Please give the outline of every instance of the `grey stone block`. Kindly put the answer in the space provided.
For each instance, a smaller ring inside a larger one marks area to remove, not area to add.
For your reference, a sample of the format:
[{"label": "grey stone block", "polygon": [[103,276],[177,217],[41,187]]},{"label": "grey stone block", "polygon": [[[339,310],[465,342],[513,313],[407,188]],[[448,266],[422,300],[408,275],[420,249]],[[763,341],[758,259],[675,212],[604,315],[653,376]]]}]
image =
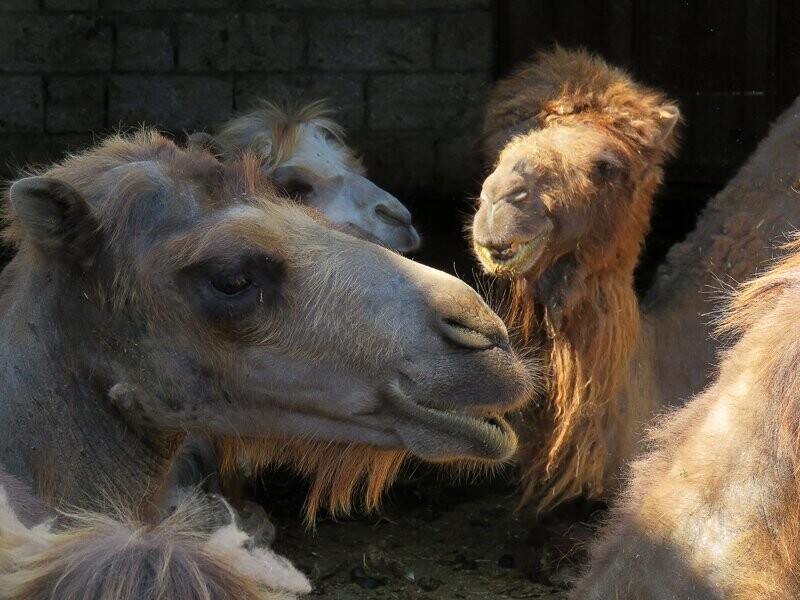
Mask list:
[{"label": "grey stone block", "polygon": [[493,53],[493,21],[491,13],[487,11],[473,11],[468,13],[458,14],[449,14],[440,16],[437,23],[437,37],[435,55],[435,63],[438,68],[453,70],[491,70],[494,58]]},{"label": "grey stone block", "polygon": [[116,67],[122,71],[138,71],[157,72],[171,70],[174,66],[174,50],[169,31],[166,27],[156,27],[120,26],[117,31],[116,52]]},{"label": "grey stone block", "polygon": [[27,10],[37,10],[39,7],[39,0],[0,0],[0,11]]},{"label": "grey stone block", "polygon": [[121,75],[112,78],[109,90],[109,126],[121,125],[130,126],[143,123],[172,131],[204,129],[229,116],[233,105],[232,83],[225,79],[209,76],[194,76],[160,75],[147,76],[135,75]]},{"label": "grey stone block", "polygon": [[307,73],[248,75],[237,79],[235,93],[237,110],[245,110],[255,104],[260,99],[300,102],[307,102],[320,99],[327,99],[329,105],[335,112],[335,119],[351,131],[359,129],[364,125],[364,76],[359,74]]},{"label": "grey stone block", "polygon": [[368,88],[369,108],[369,128],[376,130],[447,129],[457,131],[468,131],[474,129],[481,117],[489,89],[489,74],[480,72],[472,73],[442,73],[377,75],[371,78]]},{"label": "grey stone block", "polygon": [[94,10],[99,8],[99,0],[44,0],[44,8],[55,10],[81,11],[90,10]]},{"label": "grey stone block", "polygon": [[433,21],[423,15],[412,18],[391,16],[370,16],[360,15],[337,15],[320,18],[312,22],[309,35],[309,63],[312,68],[331,70],[393,70],[400,71],[424,69],[431,65],[431,51],[433,40]]},{"label": "grey stone block", "polygon": [[355,9],[367,7],[367,0],[248,0],[248,6],[254,8],[302,9],[311,8],[334,9]]},{"label": "grey stone block", "polygon": [[492,0],[370,0],[370,7],[380,9],[407,9],[411,10],[422,9],[453,9],[476,8],[490,8]]},{"label": "grey stone block", "polygon": [[77,77],[53,77],[48,84],[48,99],[46,115],[46,130],[50,132],[59,133],[97,131],[102,129],[105,124],[105,103],[106,83],[104,77]]},{"label": "grey stone block", "polygon": [[43,124],[43,105],[42,82],[40,76],[1,76],[0,81],[0,121],[0,132],[41,132]]},{"label": "grey stone block", "polygon": [[399,196],[409,192],[432,189],[435,181],[435,139],[426,135],[410,136],[385,135],[372,137],[360,140],[356,144],[356,148],[361,151],[368,175],[376,184]]},{"label": "grey stone block", "polygon": [[211,9],[218,8],[222,9],[230,7],[230,0],[106,0],[106,4],[105,8],[115,11],[140,11],[145,10],[149,11],[158,10],[192,10]]},{"label": "grey stone block", "polygon": [[22,167],[33,164],[40,165],[45,165],[62,158],[69,151],[77,151],[89,146],[93,139],[91,134],[80,134],[40,136],[27,133],[6,134],[0,133],[0,177],[7,178],[20,177]]},{"label": "grey stone block", "polygon": [[179,63],[181,67],[195,71],[289,71],[302,65],[305,42],[305,30],[297,18],[267,13],[226,15],[185,15],[180,26]]},{"label": "grey stone block", "polygon": [[112,55],[112,38],[110,26],[94,16],[69,14],[65,15],[21,15],[7,16],[0,20],[0,70],[8,71],[107,71],[111,69]]},{"label": "grey stone block", "polygon": [[444,137],[437,142],[436,150],[437,158],[437,170],[439,177],[439,188],[448,193],[458,193],[464,196],[471,196],[475,197],[479,194],[483,178],[481,172],[479,156],[474,144],[478,134],[478,130],[462,135]]}]

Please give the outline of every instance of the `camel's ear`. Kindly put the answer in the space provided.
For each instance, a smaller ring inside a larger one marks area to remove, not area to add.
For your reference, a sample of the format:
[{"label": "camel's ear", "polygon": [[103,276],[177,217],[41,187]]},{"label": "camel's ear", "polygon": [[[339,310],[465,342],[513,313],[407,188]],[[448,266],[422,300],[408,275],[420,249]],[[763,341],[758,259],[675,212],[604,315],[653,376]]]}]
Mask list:
[{"label": "camel's ear", "polygon": [[674,131],[675,127],[680,120],[680,112],[677,106],[673,104],[666,104],[659,107],[657,114],[659,129],[654,138],[653,142],[653,146],[660,149],[670,146],[670,139]]},{"label": "camel's ear", "polygon": [[187,148],[191,150],[196,150],[209,152],[215,155],[220,155],[221,151],[215,139],[211,134],[204,132],[195,132],[187,136]]},{"label": "camel's ear", "polygon": [[83,260],[92,255],[96,247],[97,233],[97,224],[89,205],[79,192],[68,184],[57,179],[49,177],[38,176],[20,179],[12,185],[9,192],[11,206],[18,222],[25,234],[38,248],[51,255],[75,262]]}]

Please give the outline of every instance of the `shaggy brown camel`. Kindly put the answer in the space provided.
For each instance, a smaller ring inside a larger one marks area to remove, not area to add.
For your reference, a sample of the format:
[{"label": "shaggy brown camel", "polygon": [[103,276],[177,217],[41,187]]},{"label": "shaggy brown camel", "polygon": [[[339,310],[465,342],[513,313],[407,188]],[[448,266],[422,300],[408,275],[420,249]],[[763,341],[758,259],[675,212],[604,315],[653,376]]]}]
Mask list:
[{"label": "shaggy brown camel", "polygon": [[787,600],[800,597],[800,368],[800,338],[796,324],[800,321],[800,237],[788,246],[791,253],[768,272],[742,286],[722,320],[722,331],[740,338],[723,356],[716,382],[686,406],[664,417],[649,435],[652,450],[633,464],[631,483],[613,508],[610,529],[593,553],[591,569],[572,594],[575,599],[619,599],[642,600],[668,598],[679,600],[768,598]]},{"label": "shaggy brown camel", "polygon": [[498,85],[489,102],[483,136],[483,152],[493,171],[485,180],[472,230],[475,251],[486,271],[511,280],[509,327],[518,331],[526,344],[541,345],[549,359],[547,392],[539,406],[524,410],[522,458],[524,501],[535,500],[541,510],[573,497],[606,498],[618,485],[619,469],[641,449],[642,428],[660,408],[682,401],[703,388],[711,372],[716,344],[707,326],[708,291],[721,288],[720,279],[742,279],[753,274],[769,255],[775,239],[800,217],[800,204],[792,187],[798,173],[798,149],[794,141],[800,134],[798,103],[788,111],[743,170],[708,206],[688,240],[674,247],[640,307],[633,288],[633,272],[649,224],[653,195],[662,178],[662,163],[675,149],[674,129],[679,110],[661,94],[634,83],[627,74],[586,53],[555,48]]},{"label": "shaggy brown camel", "polygon": [[[382,247],[330,229],[309,211],[278,198],[255,158],[222,164],[205,152],[184,151],[157,134],[143,132],[131,138],[115,137],[40,174],[17,181],[8,191],[6,240],[17,246],[17,254],[0,276],[0,460],[3,470],[29,487],[46,506],[102,507],[106,496],[141,520],[158,521],[170,470],[187,432],[268,441],[261,449],[287,447],[302,469],[315,460],[323,482],[365,487],[377,495],[407,453],[432,461],[502,462],[515,451],[516,437],[500,415],[530,393],[531,371],[511,350],[504,325],[471,288],[451,276],[408,260]],[[97,535],[86,535],[86,550],[97,545]],[[114,535],[109,544],[126,543],[127,537]]]},{"label": "shaggy brown camel", "polygon": [[324,101],[317,101],[301,106],[281,106],[276,103],[262,100],[258,108],[225,122],[215,135],[193,134],[189,142],[203,144],[227,159],[236,158],[246,150],[264,159],[266,172],[281,191],[300,202],[323,212],[328,220],[354,235],[380,243],[400,252],[412,252],[420,247],[420,239],[408,210],[399,200],[367,179],[364,165],[344,142],[345,133]]}]

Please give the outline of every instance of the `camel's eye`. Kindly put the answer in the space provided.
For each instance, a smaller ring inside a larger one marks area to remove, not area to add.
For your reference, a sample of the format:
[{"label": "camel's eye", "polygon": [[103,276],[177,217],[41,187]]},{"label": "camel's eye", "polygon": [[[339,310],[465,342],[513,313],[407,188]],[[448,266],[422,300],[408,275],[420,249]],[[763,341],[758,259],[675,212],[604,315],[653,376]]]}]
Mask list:
[{"label": "camel's eye", "polygon": [[309,196],[313,191],[313,186],[307,182],[296,178],[292,178],[282,185],[283,190],[286,195],[296,200],[301,200]]},{"label": "camel's eye", "polygon": [[179,273],[178,279],[191,303],[195,305],[211,322],[229,324],[248,319],[259,307],[267,309],[280,302],[282,286],[285,278],[285,270],[282,262],[262,253],[247,251],[237,256],[214,257],[185,268]]},{"label": "camel's eye", "polygon": [[619,165],[614,162],[600,158],[594,165],[592,171],[592,177],[600,181],[609,181],[616,178],[621,169]]},{"label": "camel's eye", "polygon": [[300,167],[288,166],[282,166],[277,168],[272,172],[271,176],[274,182],[283,194],[297,201],[305,201],[314,190],[313,178],[308,171]]},{"label": "camel's eye", "polygon": [[213,289],[226,296],[235,296],[245,291],[252,286],[252,279],[243,273],[231,276],[225,275],[217,277],[212,277],[209,282]]}]

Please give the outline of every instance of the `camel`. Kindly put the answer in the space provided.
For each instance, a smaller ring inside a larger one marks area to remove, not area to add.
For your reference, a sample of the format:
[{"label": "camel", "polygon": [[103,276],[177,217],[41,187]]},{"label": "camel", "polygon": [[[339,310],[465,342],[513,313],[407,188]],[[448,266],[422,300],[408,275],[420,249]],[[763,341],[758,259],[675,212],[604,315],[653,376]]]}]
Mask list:
[{"label": "camel", "polygon": [[[98,511],[100,516],[77,516],[52,542],[91,562],[97,548],[126,562],[131,536],[145,535],[143,568],[163,563],[146,553],[176,539],[192,557],[180,563],[189,570],[212,537],[186,538],[181,523],[159,527],[172,466],[188,433],[249,441],[250,453],[283,447],[301,470],[314,462],[326,494],[360,486],[377,495],[407,454],[433,462],[492,464],[510,459],[517,439],[502,415],[530,395],[532,366],[512,351],[504,324],[469,286],[453,277],[404,258],[387,249],[333,229],[310,210],[279,197],[255,157],[221,163],[207,152],[181,149],[157,133],[144,130],[131,137],[116,136],[89,150],[12,184],[6,198],[4,239],[16,247],[16,255],[0,276],[0,458],[0,473],[13,478],[50,511]],[[44,591],[64,574],[46,550],[0,561],[14,563],[0,578],[0,590],[28,577]],[[109,517],[104,497],[113,500],[114,514],[126,513],[147,525],[147,530]],[[0,522],[0,547],[12,543],[17,525]],[[38,537],[49,535],[45,524],[33,522]],[[92,574],[91,565],[78,572],[70,562],[68,572]],[[127,597],[140,597],[132,586]]]},{"label": "camel", "polygon": [[650,451],[632,465],[632,479],[612,510],[609,529],[593,553],[590,571],[573,592],[574,599],[750,599],[754,598],[787,599],[800,597],[800,350],[800,342],[795,325],[800,318],[800,236],[788,245],[789,254],[766,273],[740,287],[721,321],[721,331],[738,341],[723,354],[716,381],[684,407],[665,416],[649,434]]},{"label": "camel", "polygon": [[705,210],[690,236],[672,249],[640,305],[633,288],[633,273],[649,223],[654,193],[662,180],[662,165],[676,150],[675,126],[680,120],[678,108],[659,92],[635,83],[626,73],[585,52],[559,49],[544,53],[497,86],[490,99],[481,140],[483,156],[493,172],[485,179],[471,231],[475,252],[485,271],[509,282],[509,325],[527,345],[541,345],[547,358],[548,388],[541,401],[522,412],[522,503],[534,502],[541,512],[577,496],[606,500],[618,487],[621,468],[642,449],[643,428],[660,409],[680,403],[703,389],[712,373],[717,343],[707,325],[709,291],[753,275],[769,256],[775,239],[800,219],[795,183],[799,164],[795,141],[800,133],[800,106],[798,102],[783,116],[749,162]]},{"label": "camel", "polygon": [[281,105],[263,99],[256,109],[233,118],[223,124],[215,134],[196,133],[190,136],[190,143],[202,145],[228,159],[237,158],[246,150],[263,158],[266,172],[282,192],[302,203],[320,210],[328,220],[354,235],[377,242],[404,254],[419,249],[421,241],[408,210],[399,200],[367,179],[364,165],[345,143],[345,131],[333,118],[333,113],[321,99],[302,106]]}]

